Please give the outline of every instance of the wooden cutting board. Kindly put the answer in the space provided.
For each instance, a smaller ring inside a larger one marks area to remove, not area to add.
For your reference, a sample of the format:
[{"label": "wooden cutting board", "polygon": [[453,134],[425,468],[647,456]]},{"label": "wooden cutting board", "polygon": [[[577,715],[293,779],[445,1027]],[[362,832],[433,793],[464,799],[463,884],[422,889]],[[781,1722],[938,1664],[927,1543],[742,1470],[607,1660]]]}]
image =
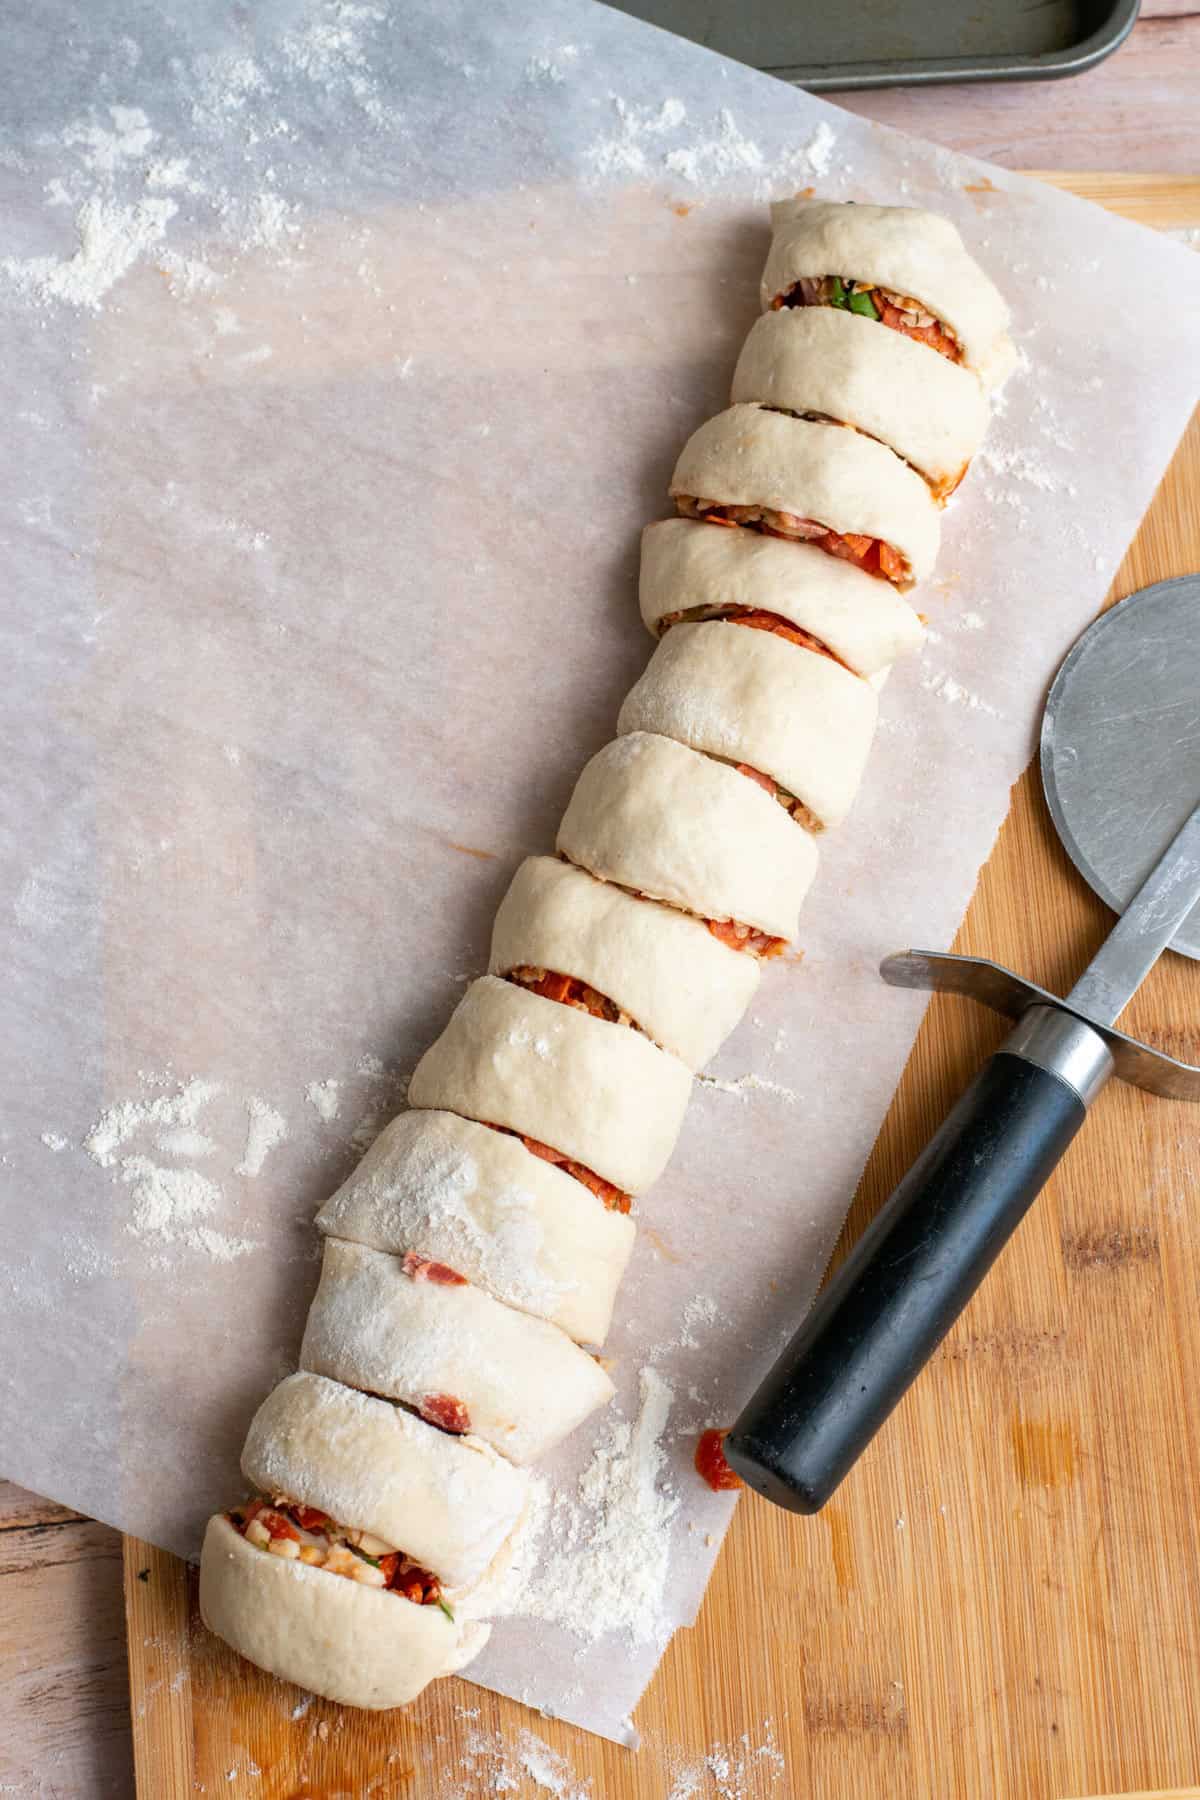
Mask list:
[{"label": "wooden cutting board", "polygon": [[[245,1665],[201,1630],[192,1578],[179,1561],[130,1538],[124,1545],[137,1790],[147,1800],[218,1794],[233,1800],[435,1799],[492,1794],[736,1800],[1050,1800],[1151,1791],[1199,1792],[1200,1728],[1200,1112],[1113,1084],[1048,1190],[958,1326],[835,1500],[818,1518],[800,1520],[744,1495],[696,1628],[678,1633],[635,1717],[644,1742],[637,1756],[456,1680],[437,1684],[408,1711],[372,1717],[313,1700]],[[1059,848],[1033,771],[1023,780],[955,947],[996,957],[1052,990],[1065,991],[1110,924]],[[1005,1026],[965,1001],[934,1000],[857,1197],[843,1243],[856,1237]],[[1196,419],[1119,574],[1112,597],[1200,567],[1200,416]],[[1128,1029],[1189,1061],[1200,1062],[1200,966],[1169,958],[1128,1011]],[[1153,226],[1200,226],[1200,179],[1059,175],[1044,177]]]}]

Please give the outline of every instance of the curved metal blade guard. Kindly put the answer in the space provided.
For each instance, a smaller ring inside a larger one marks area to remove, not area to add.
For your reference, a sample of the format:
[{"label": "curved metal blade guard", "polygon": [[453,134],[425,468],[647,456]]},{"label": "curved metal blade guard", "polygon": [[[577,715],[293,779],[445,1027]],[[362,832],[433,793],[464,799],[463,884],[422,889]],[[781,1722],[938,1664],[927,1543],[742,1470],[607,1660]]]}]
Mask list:
[{"label": "curved metal blade guard", "polygon": [[1113,1057],[1117,1077],[1158,1096],[1200,1102],[1200,1069],[1179,1061],[1095,1019],[1014,972],[987,959],[933,951],[911,950],[886,957],[879,967],[883,980],[894,987],[953,993],[966,996],[1011,1019],[1018,1020],[1033,1005],[1047,1006],[1081,1021],[1103,1038]]}]

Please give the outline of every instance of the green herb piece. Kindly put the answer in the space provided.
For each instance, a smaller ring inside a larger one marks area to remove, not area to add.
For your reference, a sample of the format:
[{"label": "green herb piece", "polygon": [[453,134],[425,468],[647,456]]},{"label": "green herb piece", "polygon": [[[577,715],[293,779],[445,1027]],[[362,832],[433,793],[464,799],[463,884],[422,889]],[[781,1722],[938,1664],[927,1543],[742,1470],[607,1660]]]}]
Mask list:
[{"label": "green herb piece", "polygon": [[844,310],[849,305],[845,287],[841,278],[832,275],[830,279],[831,285],[831,305]]},{"label": "green herb piece", "polygon": [[455,1621],[455,1616],[452,1610],[445,1600],[440,1595],[436,1603],[439,1608],[453,1624]]},{"label": "green herb piece", "polygon": [[869,292],[851,294],[848,304],[851,312],[873,319],[878,321],[880,315]]},{"label": "green herb piece", "polygon": [[381,1565],[379,1560],[371,1556],[359,1547],[351,1543],[347,1545],[358,1557],[373,1567],[378,1569]]}]

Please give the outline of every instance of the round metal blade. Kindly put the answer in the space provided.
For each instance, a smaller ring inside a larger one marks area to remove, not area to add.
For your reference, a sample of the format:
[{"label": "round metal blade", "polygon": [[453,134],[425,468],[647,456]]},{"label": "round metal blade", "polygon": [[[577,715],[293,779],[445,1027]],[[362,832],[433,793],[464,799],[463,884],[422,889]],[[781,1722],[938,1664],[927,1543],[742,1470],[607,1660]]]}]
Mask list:
[{"label": "round metal blade", "polygon": [[[1115,912],[1121,912],[1200,799],[1200,574],[1158,583],[1137,592],[1101,616],[1076,643],[1059,670],[1048,696],[1041,734],[1041,771],[1047,803],[1066,851],[1091,887]],[[1200,959],[1200,906],[1196,907],[1170,946],[1184,956]]]}]

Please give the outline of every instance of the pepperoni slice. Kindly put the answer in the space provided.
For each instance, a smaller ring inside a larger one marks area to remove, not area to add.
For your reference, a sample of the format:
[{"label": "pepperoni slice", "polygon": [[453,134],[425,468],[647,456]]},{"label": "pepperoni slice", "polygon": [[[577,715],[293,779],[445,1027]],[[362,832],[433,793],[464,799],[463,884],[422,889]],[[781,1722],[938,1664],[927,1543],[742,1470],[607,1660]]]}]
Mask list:
[{"label": "pepperoni slice", "polygon": [[403,1272],[413,1280],[425,1280],[438,1285],[468,1285],[466,1278],[447,1265],[427,1259],[414,1251],[408,1251],[402,1261]]},{"label": "pepperoni slice", "polygon": [[471,1422],[468,1409],[463,1401],[454,1397],[441,1394],[423,1396],[417,1407],[419,1414],[428,1422],[452,1434],[461,1434],[469,1431]]},{"label": "pepperoni slice", "polygon": [[711,1428],[704,1431],[699,1438],[694,1458],[695,1468],[707,1485],[715,1491],[739,1489],[745,1485],[726,1460],[723,1449],[723,1441],[728,1429]]}]

